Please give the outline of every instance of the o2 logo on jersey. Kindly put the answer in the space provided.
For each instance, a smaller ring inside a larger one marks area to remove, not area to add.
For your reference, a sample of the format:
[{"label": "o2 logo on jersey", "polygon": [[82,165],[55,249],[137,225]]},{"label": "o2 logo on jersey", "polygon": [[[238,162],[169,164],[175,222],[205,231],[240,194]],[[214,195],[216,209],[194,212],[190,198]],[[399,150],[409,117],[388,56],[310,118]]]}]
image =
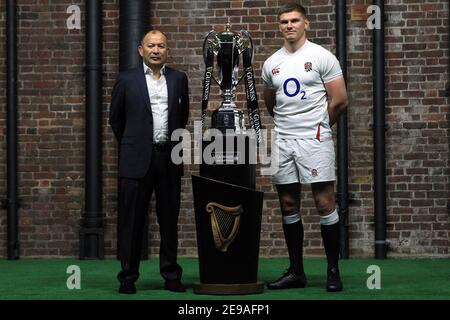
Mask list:
[{"label": "o2 logo on jersey", "polygon": [[[283,90],[286,96],[290,97],[294,97],[300,94],[301,96],[300,100],[305,100],[306,98],[306,92],[303,90],[301,90],[301,85],[299,81],[295,78],[290,78],[286,80],[283,85]],[[293,82],[295,86],[295,90],[292,90],[292,88],[290,88],[292,92],[288,91],[288,85],[292,82]]]}]

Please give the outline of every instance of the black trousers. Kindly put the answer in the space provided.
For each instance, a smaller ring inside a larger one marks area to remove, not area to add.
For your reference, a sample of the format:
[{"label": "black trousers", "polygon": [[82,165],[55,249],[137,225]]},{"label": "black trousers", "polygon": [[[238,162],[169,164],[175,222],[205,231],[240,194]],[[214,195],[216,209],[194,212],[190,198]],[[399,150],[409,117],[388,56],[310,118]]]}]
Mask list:
[{"label": "black trousers", "polygon": [[160,273],[165,280],[181,279],[182,269],[177,263],[178,235],[177,225],[180,206],[180,198],[181,178],[171,163],[170,151],[161,151],[153,150],[150,168],[146,175],[141,179],[119,178],[118,218],[118,239],[119,255],[121,263],[121,270],[117,277],[120,282],[135,282],[139,277],[139,269],[142,246],[144,227],[152,194],[155,190],[157,219],[160,230]]}]

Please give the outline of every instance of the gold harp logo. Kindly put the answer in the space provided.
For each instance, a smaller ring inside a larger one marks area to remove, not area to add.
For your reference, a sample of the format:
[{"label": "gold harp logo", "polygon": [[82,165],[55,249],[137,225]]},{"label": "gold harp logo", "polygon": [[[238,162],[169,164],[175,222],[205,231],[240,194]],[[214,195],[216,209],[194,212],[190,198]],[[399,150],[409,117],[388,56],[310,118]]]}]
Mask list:
[{"label": "gold harp logo", "polygon": [[210,214],[212,231],[215,245],[216,249],[226,253],[228,247],[232,242],[236,236],[240,225],[240,216],[243,211],[242,206],[240,205],[236,207],[227,207],[214,202],[209,202],[206,207],[206,211]]}]

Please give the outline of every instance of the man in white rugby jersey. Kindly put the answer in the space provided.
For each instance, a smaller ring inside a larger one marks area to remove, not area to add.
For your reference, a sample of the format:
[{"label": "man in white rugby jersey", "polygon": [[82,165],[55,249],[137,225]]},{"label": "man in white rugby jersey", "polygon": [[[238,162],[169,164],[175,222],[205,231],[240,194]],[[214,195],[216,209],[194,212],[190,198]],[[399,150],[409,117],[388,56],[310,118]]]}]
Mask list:
[{"label": "man in white rugby jersey", "polygon": [[342,291],[343,287],[340,277],[338,262],[339,258],[339,217],[335,202],[334,188],[335,174],[335,154],[331,128],[339,116],[346,108],[348,103],[345,83],[339,63],[335,56],[324,48],[307,40],[306,33],[310,25],[304,7],[297,3],[290,3],[281,7],[278,13],[280,31],[284,38],[284,45],[264,62],[262,74],[262,78],[265,85],[264,98],[267,109],[274,119],[276,136],[272,146],[272,178],[278,193],[282,215],[283,229],[290,259],[290,267],[279,279],[267,285],[268,289],[304,288],[307,282],[303,267],[303,241],[304,233],[300,210],[300,201],[301,185],[310,184],[316,207],[320,217],[321,232],[327,259],[327,271],[326,290],[331,292]]}]

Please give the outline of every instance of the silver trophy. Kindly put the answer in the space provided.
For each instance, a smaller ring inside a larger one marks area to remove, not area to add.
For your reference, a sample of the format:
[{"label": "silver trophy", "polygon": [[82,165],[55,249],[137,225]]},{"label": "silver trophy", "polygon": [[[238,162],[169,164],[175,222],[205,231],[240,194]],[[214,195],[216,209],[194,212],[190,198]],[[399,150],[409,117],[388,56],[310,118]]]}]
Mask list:
[{"label": "silver trophy", "polygon": [[[264,292],[263,283],[257,280],[259,243],[263,202],[263,193],[256,190],[256,145],[253,132],[244,127],[244,113],[237,108],[234,101],[237,85],[244,78],[248,114],[250,127],[254,129],[259,142],[260,119],[259,115],[253,70],[251,65],[253,53],[252,41],[247,31],[232,32],[228,24],[223,32],[210,31],[205,39],[203,49],[206,68],[203,85],[202,108],[202,121],[204,119],[209,97],[211,82],[220,85],[222,100],[220,107],[212,113],[211,126],[225,134],[218,134],[214,129],[201,140],[202,160],[200,167],[200,176],[193,175],[192,179],[199,260],[199,268],[200,282],[193,284],[194,293],[205,294],[252,294]],[[244,74],[239,78],[238,74],[241,57]]]},{"label": "silver trophy", "polygon": [[[219,32],[213,31],[209,32],[204,41],[203,47],[203,51],[206,68],[203,86],[202,109],[202,119],[203,121],[208,102],[211,82],[211,79],[220,86],[221,92],[221,96],[223,100],[219,109],[214,111],[212,117],[212,127],[220,130],[224,133],[227,129],[231,129],[238,133],[242,133],[245,131],[244,120],[244,113],[236,107],[234,102],[236,87],[242,79],[246,79],[245,83],[247,102],[247,106],[249,113],[250,125],[259,136],[260,125],[260,121],[253,70],[251,65],[253,56],[254,49],[251,37],[247,31],[233,32],[229,24],[227,24],[223,32]],[[241,54],[243,60],[244,74],[238,79],[239,62]],[[215,60],[219,69],[220,81],[214,75],[214,64]]]}]

